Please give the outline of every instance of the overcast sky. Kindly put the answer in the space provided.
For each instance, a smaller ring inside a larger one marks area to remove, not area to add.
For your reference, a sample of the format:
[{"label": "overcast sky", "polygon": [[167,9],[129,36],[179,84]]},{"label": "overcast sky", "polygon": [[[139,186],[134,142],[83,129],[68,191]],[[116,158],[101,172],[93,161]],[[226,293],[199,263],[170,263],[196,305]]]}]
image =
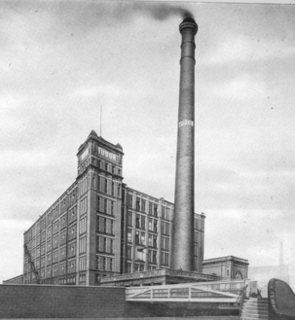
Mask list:
[{"label": "overcast sky", "polygon": [[[0,129],[1,164],[0,169],[1,218],[0,229],[0,281],[22,273],[23,253],[23,234],[75,180],[77,171],[76,152],[92,129],[112,143],[121,143],[125,154],[123,171],[124,181],[129,187],[174,202],[174,188],[180,45],[179,25],[182,20],[181,12],[188,9],[200,27],[196,38],[196,127],[195,211],[206,213],[205,258],[232,255],[247,259],[252,266],[279,265],[280,240],[284,242],[284,262],[294,262],[295,148],[295,7],[291,5],[193,3],[189,2],[142,2],[135,6],[129,2],[71,1],[8,1],[0,2]],[[102,128],[100,128],[100,109],[102,105]]]}]

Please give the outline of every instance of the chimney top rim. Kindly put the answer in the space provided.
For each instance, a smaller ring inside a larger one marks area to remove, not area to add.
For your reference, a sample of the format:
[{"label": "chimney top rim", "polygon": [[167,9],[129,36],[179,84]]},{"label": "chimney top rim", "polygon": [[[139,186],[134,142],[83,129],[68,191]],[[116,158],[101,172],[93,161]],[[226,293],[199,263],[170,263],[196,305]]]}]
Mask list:
[{"label": "chimney top rim", "polygon": [[198,26],[194,19],[190,17],[186,17],[188,18],[185,18],[179,26],[179,31],[182,32],[182,30],[186,28],[190,28],[194,29],[195,34],[196,34],[198,30]]}]

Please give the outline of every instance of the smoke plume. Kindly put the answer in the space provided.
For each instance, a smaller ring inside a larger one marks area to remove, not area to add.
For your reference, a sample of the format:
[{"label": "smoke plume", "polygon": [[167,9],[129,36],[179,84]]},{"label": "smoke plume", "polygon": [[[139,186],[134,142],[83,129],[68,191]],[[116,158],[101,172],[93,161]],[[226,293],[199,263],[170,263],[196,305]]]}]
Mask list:
[{"label": "smoke plume", "polygon": [[79,0],[79,9],[76,8],[77,4],[76,2],[63,1],[59,3],[57,15],[62,12],[67,13],[67,20],[73,20],[71,22],[76,23],[79,21],[86,21],[86,25],[96,25],[99,23],[105,24],[106,21],[112,24],[123,23],[129,23],[138,16],[145,16],[157,21],[163,21],[173,17],[178,17],[183,20],[184,18],[191,17],[193,18],[193,14],[182,5],[176,5],[168,3],[141,2],[125,1],[111,1],[105,2],[95,1],[85,2],[82,6]]},{"label": "smoke plume", "polygon": [[182,18],[182,19],[190,17],[193,18],[193,14],[189,11],[181,6],[177,6],[168,4],[154,4],[148,5],[146,2],[144,5],[141,3],[137,3],[133,5],[133,10],[140,13],[144,15],[148,15],[154,19],[157,20],[162,21],[167,19],[173,16],[177,16]]}]

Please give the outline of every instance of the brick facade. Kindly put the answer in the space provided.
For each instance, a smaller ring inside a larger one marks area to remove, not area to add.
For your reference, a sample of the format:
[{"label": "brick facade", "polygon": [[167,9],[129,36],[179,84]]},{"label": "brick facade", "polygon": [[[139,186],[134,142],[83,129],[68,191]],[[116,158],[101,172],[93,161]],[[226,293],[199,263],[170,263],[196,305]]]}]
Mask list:
[{"label": "brick facade", "polygon": [[[101,279],[121,274],[146,271],[156,269],[171,268],[172,231],[174,210],[174,204],[162,198],[156,198],[133,189],[123,183],[123,150],[120,144],[113,145],[92,131],[85,142],[80,146],[77,154],[78,160],[78,172],[76,180],[38,219],[24,234],[23,284],[29,284],[34,283],[68,285],[85,285],[90,286],[99,285]],[[195,271],[202,272],[202,263],[204,255],[204,231],[205,215],[194,214],[194,257]]]}]

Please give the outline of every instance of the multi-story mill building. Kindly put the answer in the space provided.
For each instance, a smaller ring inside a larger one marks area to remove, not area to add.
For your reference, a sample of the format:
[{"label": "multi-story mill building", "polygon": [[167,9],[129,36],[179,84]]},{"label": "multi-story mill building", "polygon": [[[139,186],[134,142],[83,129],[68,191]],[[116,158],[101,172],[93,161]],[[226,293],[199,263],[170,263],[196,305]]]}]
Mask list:
[{"label": "multi-story mill building", "polygon": [[[114,145],[99,136],[93,130],[86,140],[80,147],[78,151],[78,174],[76,180],[24,234],[24,266],[23,275],[24,283],[33,283],[38,282],[52,284],[98,285],[101,279],[109,276],[171,267],[172,229],[174,204],[161,198],[156,198],[128,187],[123,181],[123,150],[120,144]],[[195,270],[201,272],[204,253],[204,215],[195,214],[194,236],[194,251]]]}]

